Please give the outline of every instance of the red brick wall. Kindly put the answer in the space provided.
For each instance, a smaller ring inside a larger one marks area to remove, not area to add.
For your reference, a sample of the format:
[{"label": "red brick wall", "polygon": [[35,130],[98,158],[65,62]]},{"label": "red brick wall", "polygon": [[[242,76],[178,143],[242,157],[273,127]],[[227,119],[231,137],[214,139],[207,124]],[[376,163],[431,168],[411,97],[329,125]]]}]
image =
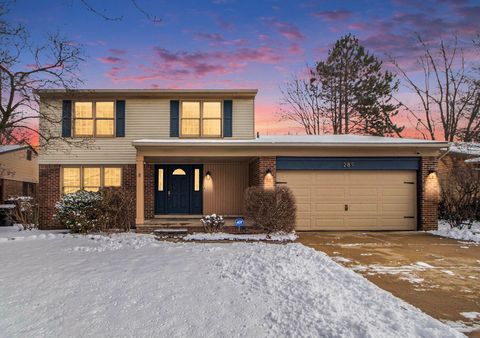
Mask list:
[{"label": "red brick wall", "polygon": [[125,165],[121,165],[122,169],[122,186],[129,194],[133,200],[133,202],[130,213],[130,223],[132,227],[135,225],[136,195],[136,164],[127,164]]},{"label": "red brick wall", "polygon": [[39,208],[39,229],[52,229],[59,228],[59,225],[52,219],[55,212],[55,205],[60,197],[60,173],[61,165],[45,165],[41,164],[39,167],[39,186],[38,190]]},{"label": "red brick wall", "polygon": [[3,195],[7,200],[9,197],[16,196],[22,196],[23,194],[23,183],[22,181],[18,181],[6,179],[3,179],[3,186],[4,192],[3,190]]},{"label": "red brick wall", "polygon": [[[60,178],[61,166],[59,165],[39,165],[39,187],[38,191],[39,205],[39,227],[42,229],[57,229],[62,227],[54,221],[53,216],[55,212],[55,205],[61,196]],[[120,165],[122,168],[122,187],[128,191],[134,200],[131,215],[131,224],[135,225],[135,209],[136,187],[136,169],[135,164]]]},{"label": "red brick wall", "polygon": [[273,182],[275,182],[276,172],[276,157],[272,156],[266,156],[257,158],[249,163],[249,186],[266,186],[264,181],[267,170],[270,169],[273,176]]},{"label": "red brick wall", "polygon": [[421,157],[421,166],[420,175],[422,182],[419,207],[420,209],[420,219],[419,230],[433,230],[438,228],[438,214],[439,192],[439,185],[436,171],[437,167],[437,159],[434,157]]},{"label": "red brick wall", "polygon": [[154,164],[145,164],[144,169],[144,214],[144,219],[154,219],[154,200],[155,196],[154,195],[155,191],[154,176]]}]

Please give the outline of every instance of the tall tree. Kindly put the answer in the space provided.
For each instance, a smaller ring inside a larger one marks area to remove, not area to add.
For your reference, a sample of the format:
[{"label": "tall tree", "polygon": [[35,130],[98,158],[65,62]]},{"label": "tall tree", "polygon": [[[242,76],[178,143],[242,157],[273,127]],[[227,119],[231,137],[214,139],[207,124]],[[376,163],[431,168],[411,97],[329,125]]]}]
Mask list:
[{"label": "tall tree", "polygon": [[335,134],[347,134],[354,133],[372,135],[394,135],[401,136],[402,127],[396,125],[393,121],[394,116],[398,114],[399,104],[393,102],[392,94],[398,90],[398,82],[394,74],[382,70],[382,62],[372,54],[367,51],[360,44],[357,38],[350,34],[339,39],[328,53],[327,58],[317,63],[315,68],[309,70],[310,76],[310,81],[295,79],[282,88],[282,105],[280,116],[284,119],[292,120],[303,126],[307,134],[317,134],[331,132]]},{"label": "tall tree", "polygon": [[392,94],[398,90],[398,83],[394,75],[390,72],[382,70],[382,62],[374,55],[366,51],[355,36],[349,34],[336,41],[334,47],[329,52],[326,60],[318,62],[316,69],[317,75],[312,81],[319,81],[324,101],[328,104],[334,133],[339,134],[359,133],[373,135],[384,135],[395,134],[399,136],[403,128],[393,123],[392,118],[397,115],[399,105],[393,103]]},{"label": "tall tree", "polygon": [[402,104],[414,119],[416,129],[427,139],[441,139],[447,141],[478,141],[480,134],[480,116],[479,112],[480,100],[480,83],[478,75],[474,68],[466,64],[463,49],[459,47],[457,37],[450,42],[440,41],[437,45],[432,47],[425,42],[420,35],[416,35],[418,42],[423,51],[422,55],[417,58],[417,63],[420,67],[423,76],[413,78],[396,60],[392,60],[403,80],[404,85],[414,93],[420,103],[420,108],[416,109],[403,101]]},{"label": "tall tree", "polygon": [[[37,124],[40,117],[47,123],[59,124],[61,119],[54,114],[49,114],[48,103],[44,103],[40,110],[40,101],[37,90],[53,88],[68,90],[77,86],[80,82],[78,75],[78,67],[82,59],[81,49],[73,43],[57,35],[49,36],[43,45],[37,45],[32,42],[26,29],[22,26],[11,26],[5,18],[7,11],[6,3],[0,3],[0,144],[13,143],[30,143],[32,139],[37,139],[45,145],[59,136],[48,130],[39,131]],[[67,142],[84,143],[84,140],[63,140]]]}]

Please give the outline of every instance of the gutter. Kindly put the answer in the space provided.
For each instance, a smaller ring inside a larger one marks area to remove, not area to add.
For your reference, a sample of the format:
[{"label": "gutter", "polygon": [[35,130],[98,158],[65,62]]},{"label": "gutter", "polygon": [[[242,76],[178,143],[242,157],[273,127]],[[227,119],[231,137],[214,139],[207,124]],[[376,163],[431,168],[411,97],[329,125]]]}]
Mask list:
[{"label": "gutter", "polygon": [[446,143],[300,143],[302,142],[297,143],[257,142],[177,142],[139,142],[133,141],[132,145],[136,147],[143,146],[147,147],[158,146],[181,147],[197,147],[201,146],[203,147],[207,146],[216,147],[233,147],[237,146],[248,147],[259,147],[263,146],[272,147],[330,147],[334,148],[339,147],[348,147],[393,148],[441,148],[449,145]]}]

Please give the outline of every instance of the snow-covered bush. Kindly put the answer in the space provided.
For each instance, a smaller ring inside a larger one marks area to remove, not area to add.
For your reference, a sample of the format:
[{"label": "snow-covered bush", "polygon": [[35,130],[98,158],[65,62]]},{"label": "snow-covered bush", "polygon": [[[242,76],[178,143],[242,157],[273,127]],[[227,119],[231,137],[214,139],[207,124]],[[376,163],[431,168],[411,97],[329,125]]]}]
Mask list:
[{"label": "snow-covered bush", "polygon": [[62,225],[68,228],[73,232],[85,233],[98,232],[129,231],[133,221],[134,209],[133,211],[134,200],[132,194],[123,189],[117,188],[106,188],[96,192],[91,192],[80,190],[74,193],[66,195],[56,204],[56,210],[55,219]]},{"label": "snow-covered bush", "polygon": [[99,218],[101,217],[102,211],[100,210],[102,197],[99,192],[91,192],[80,190],[79,191],[63,196],[61,200],[56,203],[56,212],[54,216],[57,221],[63,226],[69,228],[73,232],[85,233],[98,231]]},{"label": "snow-covered bush", "polygon": [[33,197],[27,196],[16,196],[8,198],[7,203],[16,206],[8,213],[8,217],[11,219],[12,223],[18,224],[23,230],[31,230],[38,227],[38,204]]},{"label": "snow-covered bush", "polygon": [[250,187],[246,189],[245,196],[245,215],[255,226],[268,233],[283,231],[284,232],[290,232],[294,230],[296,215],[296,204],[294,196],[290,189],[285,186],[281,186],[274,189],[264,189],[260,187]]},{"label": "snow-covered bush", "polygon": [[200,220],[203,225],[206,232],[217,232],[222,231],[223,227],[224,227],[225,223],[223,216],[214,214],[210,215],[205,216]]}]

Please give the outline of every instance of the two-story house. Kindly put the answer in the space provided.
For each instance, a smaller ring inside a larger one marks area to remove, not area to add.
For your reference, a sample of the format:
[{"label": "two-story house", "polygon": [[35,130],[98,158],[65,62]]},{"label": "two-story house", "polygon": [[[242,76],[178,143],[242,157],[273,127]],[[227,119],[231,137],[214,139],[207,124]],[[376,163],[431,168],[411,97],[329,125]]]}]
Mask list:
[{"label": "two-story house", "polygon": [[89,147],[71,147],[60,141],[39,152],[40,176],[41,228],[56,227],[52,219],[55,204],[62,195],[79,189],[97,190],[101,187],[116,186],[130,191],[136,200],[135,223],[138,231],[148,231],[166,220],[187,218],[196,220],[202,215],[213,213],[234,217],[242,215],[244,190],[249,186],[258,185],[266,188],[285,183],[292,189],[297,201],[297,230],[408,230],[436,228],[438,192],[435,170],[438,151],[447,144],[422,140],[345,135],[301,136],[257,136],[255,130],[255,99],[257,89],[234,90],[78,90],[74,91],[40,90],[43,113],[53,114],[61,123],[53,124],[40,120],[40,128],[70,138],[86,138],[92,141]]}]

